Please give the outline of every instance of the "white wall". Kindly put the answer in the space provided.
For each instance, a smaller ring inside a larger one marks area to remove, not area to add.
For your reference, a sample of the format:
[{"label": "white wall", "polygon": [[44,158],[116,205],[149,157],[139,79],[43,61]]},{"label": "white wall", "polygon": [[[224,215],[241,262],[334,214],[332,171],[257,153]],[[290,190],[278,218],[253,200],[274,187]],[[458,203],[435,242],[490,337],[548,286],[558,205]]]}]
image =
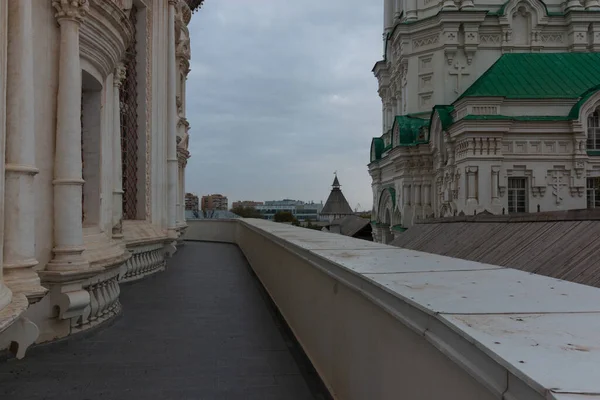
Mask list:
[{"label": "white wall", "polygon": [[[234,221],[188,221],[187,240],[228,241],[239,246],[333,396],[343,400],[432,399],[502,399],[523,400],[562,399],[565,391],[592,393],[600,392],[600,386],[591,367],[600,360],[597,352],[569,351],[570,346],[592,346],[597,340],[593,332],[600,324],[600,290],[593,288],[505,268],[390,247],[384,245],[262,220],[241,219]],[[570,327],[568,331],[556,330],[557,325]]]}]

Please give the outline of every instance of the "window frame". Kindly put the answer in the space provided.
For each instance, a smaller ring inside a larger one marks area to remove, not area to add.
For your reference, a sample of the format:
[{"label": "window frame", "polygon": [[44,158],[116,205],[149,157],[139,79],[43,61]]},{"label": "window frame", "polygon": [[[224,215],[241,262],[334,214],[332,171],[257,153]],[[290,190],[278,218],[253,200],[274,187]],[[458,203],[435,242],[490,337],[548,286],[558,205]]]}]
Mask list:
[{"label": "window frame", "polygon": [[[508,202],[508,213],[523,213],[528,212],[529,201],[528,194],[528,183],[529,181],[527,177],[509,177],[507,182]],[[523,202],[522,209],[519,205],[519,199],[518,194],[521,192],[523,195]],[[513,185],[517,182],[521,182],[523,185]],[[511,210],[511,202],[514,204]],[[516,187],[521,186],[523,187]]]},{"label": "window frame", "polygon": [[592,113],[587,115],[586,137],[586,150],[599,151],[600,149],[600,112],[596,108]]},{"label": "window frame", "polygon": [[586,208],[590,209],[599,208],[600,210],[600,177],[587,177],[586,182]]}]

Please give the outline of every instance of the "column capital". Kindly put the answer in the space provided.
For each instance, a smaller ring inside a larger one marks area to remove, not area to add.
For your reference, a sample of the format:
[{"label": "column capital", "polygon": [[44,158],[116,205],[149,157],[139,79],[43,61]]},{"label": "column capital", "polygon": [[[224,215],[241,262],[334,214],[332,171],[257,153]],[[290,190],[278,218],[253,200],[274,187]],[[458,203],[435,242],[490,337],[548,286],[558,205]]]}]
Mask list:
[{"label": "column capital", "polygon": [[171,6],[176,6],[179,2],[179,0],[168,0],[168,4]]},{"label": "column capital", "polygon": [[116,67],[113,76],[113,85],[116,87],[120,87],[125,79],[126,77],[126,68],[123,63],[119,63]]},{"label": "column capital", "polygon": [[52,0],[52,5],[56,10],[55,16],[60,24],[62,20],[70,20],[79,23],[81,23],[87,15],[89,8],[89,4],[88,0]]}]

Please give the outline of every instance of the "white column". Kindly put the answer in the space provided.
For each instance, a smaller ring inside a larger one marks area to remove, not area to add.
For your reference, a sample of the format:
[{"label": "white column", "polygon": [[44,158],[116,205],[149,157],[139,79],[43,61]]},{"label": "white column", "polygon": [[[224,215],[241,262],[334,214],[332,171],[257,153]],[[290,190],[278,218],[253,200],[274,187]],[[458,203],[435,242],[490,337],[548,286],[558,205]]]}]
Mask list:
[{"label": "white column", "polygon": [[[7,62],[7,8],[8,2],[4,1],[0,1],[0,193],[4,193],[5,175],[5,153],[6,125],[5,116],[6,106],[5,102],[6,98],[6,79],[7,75],[5,70]],[[10,303],[12,298],[12,294],[10,290],[3,282],[3,270],[2,263],[0,263],[0,310]],[[3,256],[4,218],[4,196],[0,196],[0,260]]]},{"label": "white column", "polygon": [[168,229],[169,237],[173,238],[177,237],[176,225],[177,181],[177,175],[178,165],[176,148],[177,144],[176,139],[177,118],[178,120],[176,101],[177,79],[178,70],[176,56],[175,21],[175,6],[179,0],[168,0],[168,52],[167,56],[168,68],[168,85],[167,100],[168,104],[167,153],[168,193],[168,220]]},{"label": "white column", "polygon": [[390,31],[391,30],[393,26],[394,10],[394,4],[395,0],[384,0],[384,30],[386,33]]},{"label": "white column", "polygon": [[3,258],[5,281],[14,291],[22,292],[28,296],[39,297],[47,291],[40,284],[39,276],[33,269],[38,263],[35,257],[35,217],[34,176],[39,172],[35,165],[35,111],[34,106],[32,0],[8,2],[8,45],[6,125],[6,167],[5,186],[4,253]]},{"label": "white column", "polygon": [[81,138],[81,98],[82,90],[80,57],[79,52],[79,31],[80,25],[88,10],[89,2],[53,0],[52,4],[57,10],[56,17],[60,26],[59,81],[58,85],[56,134],[54,168],[54,240],[53,257],[46,269],[53,271],[69,271],[89,268],[89,264],[82,255],[84,249],[82,223],[82,189],[84,181],[82,177]]},{"label": "white column", "polygon": [[405,10],[406,20],[413,20],[417,19],[417,1],[415,0],[405,0],[406,2]]},{"label": "white column", "polygon": [[421,186],[420,184],[416,184],[415,187],[415,205],[421,205]]},{"label": "white column", "polygon": [[120,88],[125,78],[126,70],[125,65],[119,64],[113,74],[113,160],[114,164],[113,173],[113,180],[112,227],[112,237],[117,240],[123,239],[122,227],[123,211],[123,198],[122,175],[123,171],[122,166],[121,129],[120,106]]},{"label": "white column", "polygon": [[400,19],[402,11],[402,0],[395,0],[395,5],[394,20],[396,21]]},{"label": "white column", "polygon": [[182,205],[181,209],[182,217],[182,222],[185,224],[186,219],[185,214],[185,193],[186,195],[185,186],[185,170],[187,162],[187,161],[183,163],[181,175],[182,175],[182,189],[181,187],[182,195]]},{"label": "white column", "polygon": [[177,189],[176,193],[177,197],[176,212],[176,221],[178,227],[182,224],[181,211],[181,202],[182,204],[181,195],[181,176],[182,166],[178,159],[177,180],[177,185],[176,189]]}]

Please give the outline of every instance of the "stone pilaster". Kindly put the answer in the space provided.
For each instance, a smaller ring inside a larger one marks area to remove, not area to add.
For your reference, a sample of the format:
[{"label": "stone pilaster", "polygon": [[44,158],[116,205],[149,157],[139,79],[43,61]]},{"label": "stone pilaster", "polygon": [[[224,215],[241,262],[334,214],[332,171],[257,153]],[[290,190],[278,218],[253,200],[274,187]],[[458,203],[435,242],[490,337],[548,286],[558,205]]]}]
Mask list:
[{"label": "stone pilaster", "polygon": [[167,224],[169,237],[173,239],[177,238],[176,214],[177,194],[177,178],[178,164],[176,147],[177,145],[177,138],[176,133],[178,117],[176,100],[177,92],[177,81],[178,69],[176,57],[176,45],[175,24],[176,6],[179,0],[168,0],[168,52],[167,56],[168,62],[168,90],[167,95],[168,111],[167,116],[168,120],[167,147],[168,197],[168,203]]},{"label": "stone pilaster", "polygon": [[121,131],[120,104],[120,89],[126,74],[126,70],[123,64],[119,64],[113,74],[113,147],[113,163],[115,167],[113,169],[113,201],[112,208],[113,212],[112,217],[112,237],[117,240],[123,239],[122,227],[123,211],[122,164]]},{"label": "stone pilaster", "polygon": [[60,27],[59,79],[58,84],[56,141],[54,167],[54,257],[46,268],[50,271],[74,271],[88,269],[89,264],[82,255],[84,249],[82,225],[82,188],[84,181],[82,177],[81,138],[81,98],[82,90],[80,57],[79,52],[79,33],[80,25],[87,14],[89,5],[87,0],[55,0],[51,3],[56,9],[56,17]]},{"label": "stone pilaster", "polygon": [[44,295],[47,290],[41,286],[39,276],[33,268],[38,264],[35,255],[35,212],[34,178],[38,171],[35,165],[34,87],[33,78],[33,45],[32,0],[9,2],[8,9],[9,16],[8,22],[7,113],[6,152],[5,210],[4,251],[3,258],[5,281],[14,291],[23,293],[31,298],[38,298]]},{"label": "stone pilaster", "polygon": [[[0,1],[0,193],[4,193],[5,175],[5,152],[6,126],[5,115],[6,86],[7,44],[7,11],[8,2],[4,1]],[[11,303],[12,298],[12,294],[9,288],[3,283],[3,270],[2,263],[0,263],[0,310],[2,310]],[[4,226],[3,220],[4,216],[4,196],[0,196],[0,234],[3,234]],[[0,260],[2,259],[3,251],[3,244],[0,240]]]}]

